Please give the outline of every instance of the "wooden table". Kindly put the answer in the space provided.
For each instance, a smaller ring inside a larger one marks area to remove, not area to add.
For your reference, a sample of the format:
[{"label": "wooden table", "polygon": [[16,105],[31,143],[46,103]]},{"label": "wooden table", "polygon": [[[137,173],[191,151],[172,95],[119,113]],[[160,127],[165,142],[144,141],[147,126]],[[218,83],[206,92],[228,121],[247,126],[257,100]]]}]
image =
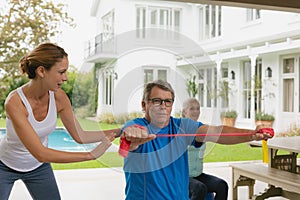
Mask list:
[{"label": "wooden table", "polygon": [[[278,169],[268,167],[268,165],[264,163],[235,163],[231,164],[232,170],[232,200],[238,200],[238,186],[248,186],[249,192],[249,199],[262,200],[270,197],[279,196],[285,197],[292,200],[300,199],[300,174],[296,174]],[[264,192],[254,196],[254,185],[256,180],[264,182],[270,186]]]},{"label": "wooden table", "polygon": [[[286,171],[292,173],[296,174],[300,174],[300,166],[298,166],[297,161],[297,157],[300,152],[300,136],[293,136],[291,137],[275,137],[267,141],[268,151],[268,167],[272,169],[274,168]],[[283,195],[285,191],[280,188],[273,185],[270,185],[269,189],[268,189],[263,193],[259,195],[257,199],[262,199],[274,196],[279,196]],[[249,143],[252,146],[262,146],[262,141],[253,141]]]},{"label": "wooden table", "polygon": [[[277,168],[280,169],[294,173],[300,173],[299,170],[299,166],[297,166],[297,157],[300,152],[300,136],[294,136],[292,137],[275,137],[267,141],[268,149],[268,157],[269,157],[268,161],[269,167],[273,168]],[[257,146],[262,146],[262,142],[260,141],[253,141],[248,144],[252,145]],[[283,154],[285,155],[278,154],[279,150],[288,152],[288,154]]]}]

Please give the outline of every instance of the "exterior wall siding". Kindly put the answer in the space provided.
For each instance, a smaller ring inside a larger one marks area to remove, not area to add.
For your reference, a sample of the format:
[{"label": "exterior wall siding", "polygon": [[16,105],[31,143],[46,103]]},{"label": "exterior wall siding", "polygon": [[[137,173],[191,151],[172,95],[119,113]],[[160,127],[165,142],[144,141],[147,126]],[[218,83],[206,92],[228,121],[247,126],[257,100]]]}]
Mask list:
[{"label": "exterior wall siding", "polygon": [[[222,6],[222,36],[207,40],[199,41],[199,9],[202,5],[177,2],[139,0],[99,0],[99,6],[95,15],[99,34],[103,32],[101,18],[109,12],[114,11],[114,33],[116,37],[136,30],[136,6],[145,6],[175,8],[181,10],[181,35],[198,47],[190,50],[179,51],[184,58],[179,59],[171,53],[139,50],[129,52],[134,48],[138,49],[139,42],[144,42],[138,39],[131,49],[125,50],[120,54],[113,55],[111,59],[104,60],[102,54],[88,57],[87,62],[102,62],[107,68],[109,64],[118,75],[118,79],[114,81],[114,106],[109,109],[116,113],[141,111],[141,100],[143,85],[143,66],[165,66],[168,70],[168,80],[174,87],[178,95],[173,109],[174,113],[179,112],[183,100],[188,97],[185,84],[191,73],[197,74],[202,67],[217,67],[216,60],[228,65],[228,73],[235,72],[235,79],[227,78],[232,91],[230,95],[229,108],[237,110],[239,114],[235,125],[239,127],[255,128],[254,115],[249,119],[243,117],[242,75],[243,71],[242,66],[243,61],[251,61],[251,55],[262,61],[262,109],[266,112],[275,115],[274,125],[275,131],[284,131],[295,125],[300,125],[300,117],[299,108],[294,112],[283,112],[282,57],[291,55],[300,54],[300,15],[295,13],[261,10],[261,19],[251,22],[246,22],[246,8]],[[201,118],[203,122],[213,124],[220,124],[219,111],[216,107],[201,107]],[[99,101],[98,115],[102,113],[110,106],[104,105],[103,101]],[[265,72],[269,66],[272,70],[272,78],[265,78]],[[99,97],[105,92],[100,88],[103,81],[99,80]],[[200,60],[205,53],[209,56],[207,61]],[[173,49],[162,45],[170,46],[172,44],[162,44],[161,48]],[[296,75],[297,84],[299,84],[299,73],[297,70]],[[126,84],[130,90],[124,94]],[[299,102],[299,93],[295,97]],[[298,71],[300,66],[296,66]]]}]

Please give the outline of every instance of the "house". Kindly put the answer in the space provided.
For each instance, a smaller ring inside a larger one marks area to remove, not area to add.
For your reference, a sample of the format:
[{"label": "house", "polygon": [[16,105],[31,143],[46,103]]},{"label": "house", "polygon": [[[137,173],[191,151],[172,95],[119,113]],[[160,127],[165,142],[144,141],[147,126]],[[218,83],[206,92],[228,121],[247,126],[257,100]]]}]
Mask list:
[{"label": "house", "polygon": [[173,112],[180,112],[182,101],[188,97],[190,93],[187,89],[186,85],[189,80],[197,85],[196,97],[201,101],[201,120],[210,124],[220,124],[220,112],[224,110],[235,110],[239,113],[235,126],[247,128],[255,128],[255,112],[264,112],[276,116],[273,125],[276,132],[284,131],[300,124],[300,79],[300,14],[289,12],[189,3],[171,1],[145,0],[94,0],[91,11],[91,15],[97,18],[98,35],[86,44],[86,62],[94,64],[97,70],[97,76],[99,83],[99,93],[97,115],[108,112],[119,114],[141,111],[141,100],[144,83],[156,79],[164,79],[170,82],[176,91],[176,97]]}]

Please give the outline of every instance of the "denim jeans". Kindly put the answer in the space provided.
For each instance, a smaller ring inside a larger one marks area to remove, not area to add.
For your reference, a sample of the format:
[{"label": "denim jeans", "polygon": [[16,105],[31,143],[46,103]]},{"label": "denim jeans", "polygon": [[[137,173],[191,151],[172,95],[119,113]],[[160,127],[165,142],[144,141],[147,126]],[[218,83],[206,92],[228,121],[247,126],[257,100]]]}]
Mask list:
[{"label": "denim jeans", "polygon": [[49,163],[44,163],[38,168],[28,172],[22,172],[16,171],[8,167],[0,161],[0,200],[6,200],[8,199],[15,181],[19,180],[19,179],[23,181],[29,192],[31,196],[34,200],[59,200],[61,199],[53,171]]}]

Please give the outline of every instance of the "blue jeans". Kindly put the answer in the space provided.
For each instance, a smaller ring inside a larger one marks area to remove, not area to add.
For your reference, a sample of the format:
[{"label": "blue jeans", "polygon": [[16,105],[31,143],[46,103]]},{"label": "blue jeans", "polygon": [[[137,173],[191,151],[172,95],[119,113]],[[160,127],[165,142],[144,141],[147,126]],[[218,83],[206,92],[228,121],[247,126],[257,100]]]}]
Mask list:
[{"label": "blue jeans", "polygon": [[8,199],[15,181],[19,180],[19,179],[23,181],[29,192],[31,196],[34,200],[59,200],[61,199],[55,178],[50,163],[44,163],[38,168],[28,172],[22,172],[16,171],[8,167],[0,161],[0,200],[6,200]]},{"label": "blue jeans", "polygon": [[227,200],[228,196],[228,184],[223,179],[207,174],[203,173],[200,175],[189,179],[189,195],[191,200],[203,200],[207,198],[207,194],[211,193],[215,193],[215,195],[214,199],[217,200]]}]

